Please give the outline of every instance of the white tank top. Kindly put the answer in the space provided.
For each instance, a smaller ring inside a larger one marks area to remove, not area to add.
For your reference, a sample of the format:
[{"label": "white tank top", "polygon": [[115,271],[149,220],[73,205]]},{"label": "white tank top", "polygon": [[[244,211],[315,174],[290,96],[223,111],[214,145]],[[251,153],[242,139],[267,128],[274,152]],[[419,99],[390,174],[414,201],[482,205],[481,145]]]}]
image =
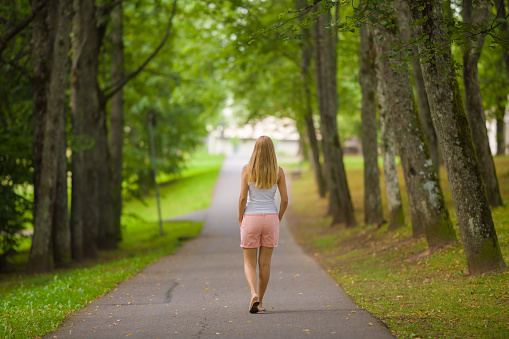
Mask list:
[{"label": "white tank top", "polygon": [[275,202],[275,195],[277,188],[277,183],[272,187],[268,189],[263,189],[257,188],[254,184],[250,182],[248,189],[248,195],[247,202],[244,214],[255,214],[274,213],[278,213]]}]

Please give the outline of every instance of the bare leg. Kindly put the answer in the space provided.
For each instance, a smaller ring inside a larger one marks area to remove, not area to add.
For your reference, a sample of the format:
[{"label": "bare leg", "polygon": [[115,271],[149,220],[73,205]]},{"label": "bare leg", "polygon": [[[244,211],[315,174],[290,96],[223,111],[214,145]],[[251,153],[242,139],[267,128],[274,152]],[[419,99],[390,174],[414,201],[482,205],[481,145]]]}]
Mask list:
[{"label": "bare leg", "polygon": [[259,277],[257,286],[258,288],[258,292],[260,304],[259,308],[265,309],[262,307],[262,300],[266,290],[269,281],[270,275],[270,271],[271,259],[273,251],[273,247],[266,247],[262,246],[260,247],[258,264],[259,266]]},{"label": "bare leg", "polygon": [[257,254],[257,248],[244,248],[243,253],[244,251],[244,268],[246,279],[248,283],[251,292],[251,296],[257,293],[255,288],[256,284],[256,276]]}]

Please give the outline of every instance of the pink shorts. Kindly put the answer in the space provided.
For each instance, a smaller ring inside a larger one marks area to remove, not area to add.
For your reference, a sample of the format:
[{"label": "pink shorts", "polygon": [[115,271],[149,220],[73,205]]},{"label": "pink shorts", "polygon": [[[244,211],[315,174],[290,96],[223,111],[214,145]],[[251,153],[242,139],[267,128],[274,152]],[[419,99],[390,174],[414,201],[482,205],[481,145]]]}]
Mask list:
[{"label": "pink shorts", "polygon": [[268,247],[277,247],[279,236],[279,218],[277,213],[268,213],[264,214],[244,214],[240,229],[241,233],[241,242],[240,246],[244,248],[257,248],[261,246]]}]

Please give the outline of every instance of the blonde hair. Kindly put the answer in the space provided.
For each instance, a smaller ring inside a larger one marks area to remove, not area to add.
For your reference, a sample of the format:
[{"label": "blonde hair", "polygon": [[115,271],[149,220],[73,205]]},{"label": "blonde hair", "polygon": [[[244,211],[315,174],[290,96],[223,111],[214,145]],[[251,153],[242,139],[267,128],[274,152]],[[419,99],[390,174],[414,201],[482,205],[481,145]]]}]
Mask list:
[{"label": "blonde hair", "polygon": [[274,145],[270,137],[266,136],[261,136],[256,141],[252,155],[248,164],[248,181],[254,183],[255,187],[263,189],[268,189],[277,183],[278,175],[278,165]]}]

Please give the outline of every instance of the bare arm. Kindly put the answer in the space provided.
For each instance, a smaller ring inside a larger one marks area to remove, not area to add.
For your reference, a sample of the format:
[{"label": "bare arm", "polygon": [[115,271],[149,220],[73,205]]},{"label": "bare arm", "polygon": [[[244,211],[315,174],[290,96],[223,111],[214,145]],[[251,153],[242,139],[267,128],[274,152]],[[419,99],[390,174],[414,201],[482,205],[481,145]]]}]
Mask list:
[{"label": "bare arm", "polygon": [[239,214],[238,218],[239,226],[241,225],[247,201],[248,190],[247,165],[243,167],[241,178],[241,190],[239,200]]},{"label": "bare arm", "polygon": [[286,210],[288,205],[288,196],[286,182],[285,175],[283,170],[280,166],[279,169],[279,175],[278,186],[281,198],[281,200],[279,212],[279,220],[281,221]]}]

